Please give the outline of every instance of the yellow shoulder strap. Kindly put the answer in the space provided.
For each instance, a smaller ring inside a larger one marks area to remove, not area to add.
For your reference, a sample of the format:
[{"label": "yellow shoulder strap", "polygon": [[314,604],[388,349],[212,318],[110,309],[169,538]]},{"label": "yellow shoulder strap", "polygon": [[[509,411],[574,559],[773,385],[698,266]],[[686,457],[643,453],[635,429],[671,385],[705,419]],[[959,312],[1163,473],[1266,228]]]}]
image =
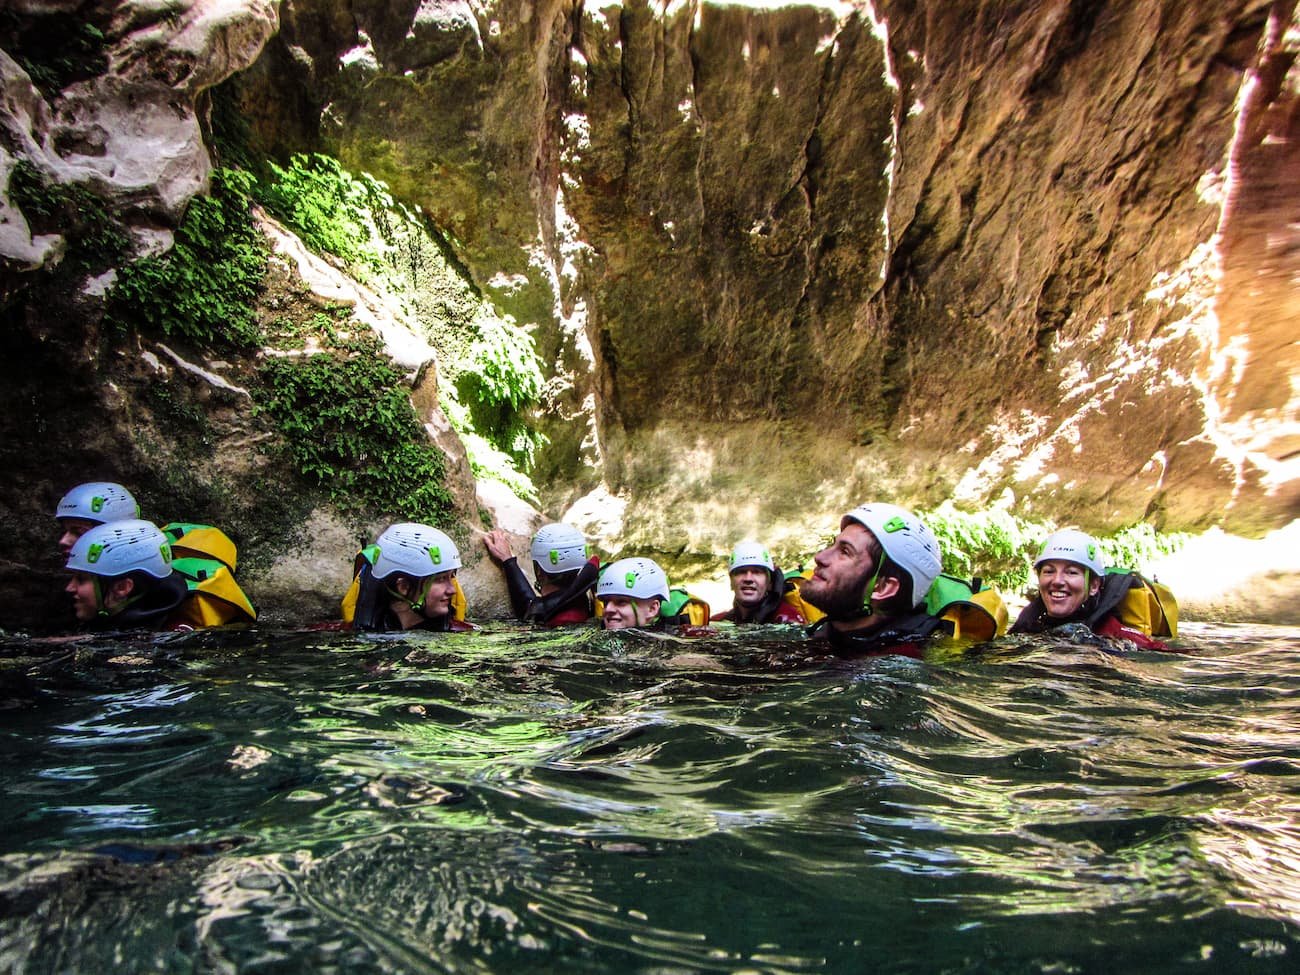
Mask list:
[{"label": "yellow shoulder strap", "polygon": [[811,576],[814,570],[808,569],[799,574],[786,576],[786,580],[795,587],[784,595],[785,600],[800,610],[809,624],[815,623],[826,615],[823,611],[803,600],[801,593],[802,586]]},{"label": "yellow shoulder strap", "polygon": [[711,614],[709,605],[706,601],[691,595],[682,608],[683,612],[688,616],[689,624],[693,626],[705,626],[709,623]]},{"label": "yellow shoulder strap", "polygon": [[450,603],[450,614],[453,619],[459,621],[465,621],[467,617],[467,600],[458,578],[454,578],[455,590]]},{"label": "yellow shoulder strap", "polygon": [[355,610],[360,588],[360,578],[358,573],[353,578],[351,583],[341,602],[341,617],[344,622],[352,623],[355,617]]}]

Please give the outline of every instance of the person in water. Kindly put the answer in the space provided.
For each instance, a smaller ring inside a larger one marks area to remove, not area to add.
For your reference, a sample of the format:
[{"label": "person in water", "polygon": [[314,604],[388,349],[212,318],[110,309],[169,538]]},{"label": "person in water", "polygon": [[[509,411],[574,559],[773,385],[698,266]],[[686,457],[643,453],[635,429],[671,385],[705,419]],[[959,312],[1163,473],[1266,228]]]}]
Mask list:
[{"label": "person in water", "polygon": [[757,541],[748,540],[737,543],[732,552],[729,564],[729,579],[734,598],[732,609],[712,615],[712,620],[740,623],[790,623],[803,624],[807,622],[799,608],[785,599],[785,576],[775,564],[768,550]]},{"label": "person in water", "polygon": [[827,614],[810,631],[811,638],[827,640],[834,652],[844,654],[899,654],[920,657],[923,646],[933,636],[952,633],[952,623],[929,614],[924,607],[925,595],[941,571],[940,547],[933,533],[911,512],[890,503],[869,503],[856,508],[841,519],[840,531],[831,544],[814,557],[815,570],[799,590],[803,600]]},{"label": "person in water", "polygon": [[397,523],[387,528],[372,545],[357,556],[353,587],[344,599],[344,617],[356,630],[386,632],[420,629],[438,631],[462,631],[474,628],[464,618],[464,598],[456,578],[461,562],[458,549],[449,536],[434,527],[418,523]]},{"label": "person in water", "polygon": [[483,539],[488,554],[504,574],[513,612],[518,620],[537,622],[548,627],[586,623],[594,617],[592,593],[599,574],[599,560],[590,556],[586,539],[578,529],[563,523],[553,523],[541,527],[531,540],[530,551],[536,588],[530,585],[511,550],[508,535],[502,528],[491,531]]},{"label": "person in water", "polygon": [[1100,636],[1126,640],[1144,649],[1169,650],[1169,645],[1124,624],[1115,612],[1119,602],[1133,584],[1134,574],[1125,572],[1108,573],[1100,546],[1095,538],[1078,529],[1069,528],[1053,533],[1045,542],[1034,564],[1039,588],[1011,628],[1010,633],[1042,633],[1068,623],[1081,623]]},{"label": "person in water", "polygon": [[142,628],[156,630],[193,628],[177,619],[189,594],[187,583],[173,568],[170,544],[162,531],[150,522],[136,519],[114,521],[94,526],[80,535],[69,550],[65,566],[71,575],[65,588],[72,598],[74,616],[80,623],[97,630]]},{"label": "person in water", "polygon": [[97,525],[140,517],[138,504],[130,492],[122,485],[112,482],[86,482],[71,489],[59,500],[54,513],[59,532],[58,544],[61,555],[66,558],[78,538]]},{"label": "person in water", "polygon": [[666,574],[654,561],[644,558],[628,558],[613,562],[602,571],[596,589],[596,597],[603,602],[602,622],[605,629],[612,630],[631,628],[662,628],[666,624],[659,615],[669,596],[669,586]]}]

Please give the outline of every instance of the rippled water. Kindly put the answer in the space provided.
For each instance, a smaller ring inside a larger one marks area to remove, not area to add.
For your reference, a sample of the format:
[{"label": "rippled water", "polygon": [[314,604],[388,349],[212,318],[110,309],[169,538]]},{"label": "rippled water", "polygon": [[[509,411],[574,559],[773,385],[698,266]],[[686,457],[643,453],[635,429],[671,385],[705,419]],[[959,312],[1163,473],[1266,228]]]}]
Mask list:
[{"label": "rippled water", "polygon": [[502,625],[477,634],[363,638],[344,634],[191,634],[158,647],[107,643],[16,662],[31,646],[0,643],[0,776],[0,970],[22,972],[893,972],[1296,971],[1300,962],[1300,636],[1294,629],[1187,626],[1191,656],[1111,653],[1104,646],[1024,641],[923,662],[892,657],[829,665],[799,659],[786,632],[756,644],[751,629],[700,642],[594,632],[529,632]]}]

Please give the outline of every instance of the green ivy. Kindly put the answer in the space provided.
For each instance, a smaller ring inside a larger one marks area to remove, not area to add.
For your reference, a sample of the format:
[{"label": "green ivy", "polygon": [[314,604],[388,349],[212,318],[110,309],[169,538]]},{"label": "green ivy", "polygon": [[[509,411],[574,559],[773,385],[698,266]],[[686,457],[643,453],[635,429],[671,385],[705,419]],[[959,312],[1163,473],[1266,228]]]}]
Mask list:
[{"label": "green ivy", "polygon": [[400,374],[373,351],[358,356],[332,352],[303,357],[274,358],[260,368],[262,382],[256,394],[258,409],[273,418],[286,442],[284,448],[302,476],[319,487],[343,510],[356,511],[365,507],[424,523],[449,524],[454,502],[444,486],[445,462],[419,425]]},{"label": "green ivy", "polygon": [[[467,276],[448,261],[433,229],[416,213],[394,201],[386,185],[367,174],[352,174],[335,159],[320,154],[296,154],[284,166],[268,163],[254,193],[259,202],[298,234],[311,249],[340,259],[350,274],[411,303],[410,307],[439,352],[444,380],[443,400],[453,425],[466,444],[477,474],[504,482],[524,498],[536,497],[527,472],[544,438],[531,427],[526,414],[536,403],[543,382],[531,334],[501,316],[477,293]],[[330,323],[317,320],[312,329],[331,337]]]},{"label": "green ivy", "polygon": [[[935,509],[921,515],[939,540],[944,558],[944,571],[966,577],[979,576],[990,585],[1007,593],[1022,592],[1034,585],[1033,563],[1044,541],[1056,528],[1048,524],[1022,519],[1001,508],[972,512],[961,511],[947,501]],[[1189,536],[1182,534],[1162,534],[1148,524],[1143,523],[1121,529],[1111,536],[1096,536],[1109,565],[1144,571],[1147,563],[1160,556],[1177,550]]]},{"label": "green ivy", "polygon": [[992,509],[976,512],[962,511],[946,501],[939,508],[921,515],[938,539],[943,555],[944,571],[967,578],[978,576],[995,588],[1008,592],[1021,591],[1029,582],[1032,560],[1029,554],[1049,532],[1043,525],[1022,519],[1003,509]]},{"label": "green ivy", "polygon": [[319,253],[332,254],[342,259],[354,270],[375,272],[382,269],[382,257],[372,237],[371,223],[395,204],[384,185],[367,174],[353,175],[334,158],[318,154],[294,154],[285,168],[268,162],[268,176],[257,183],[255,197],[269,211],[293,229],[307,246]]},{"label": "green ivy", "polygon": [[524,412],[536,403],[542,387],[542,380],[532,335],[512,322],[492,316],[484,316],[479,321],[480,335],[469,350],[469,364],[456,380],[457,399],[467,407],[472,428],[519,466],[527,468],[543,438],[524,421]]},{"label": "green ivy", "polygon": [[1181,548],[1191,536],[1187,533],[1161,533],[1149,524],[1141,523],[1119,530],[1112,536],[1100,538],[1099,541],[1108,565],[1143,570],[1146,564]]},{"label": "green ivy", "polygon": [[252,307],[261,287],[267,260],[266,242],[251,220],[249,196],[254,177],[240,170],[221,169],[214,171],[211,196],[193,198],[175,237],[174,247],[162,256],[142,259],[124,269],[111,293],[106,321],[121,328],[139,326],[152,332],[185,337],[201,345],[242,349],[258,345],[262,338]]}]

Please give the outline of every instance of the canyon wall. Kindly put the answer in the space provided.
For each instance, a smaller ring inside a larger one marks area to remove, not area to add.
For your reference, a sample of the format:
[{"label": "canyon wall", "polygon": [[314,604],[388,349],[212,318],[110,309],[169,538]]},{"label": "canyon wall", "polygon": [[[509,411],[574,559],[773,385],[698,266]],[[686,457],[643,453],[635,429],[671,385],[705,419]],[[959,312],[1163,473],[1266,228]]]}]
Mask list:
[{"label": "canyon wall", "polygon": [[282,30],[241,83],[266,151],[317,144],[382,177],[452,234],[458,253],[498,305],[534,326],[553,377],[545,426],[553,441],[538,474],[550,508],[561,510],[601,485],[628,501],[628,514],[606,529],[627,545],[706,552],[749,530],[794,540],[858,498],[884,496],[923,505],[951,496],[970,506],[1012,501],[1019,512],[1103,529],[1145,518],[1171,530],[1219,524],[1250,533],[1285,522],[1295,511],[1295,205],[1294,5],[1245,0],[1211,5],[1083,2],[810,4],[777,8],[751,4],[514,2],[346,5],[299,0],[282,8]]}]

